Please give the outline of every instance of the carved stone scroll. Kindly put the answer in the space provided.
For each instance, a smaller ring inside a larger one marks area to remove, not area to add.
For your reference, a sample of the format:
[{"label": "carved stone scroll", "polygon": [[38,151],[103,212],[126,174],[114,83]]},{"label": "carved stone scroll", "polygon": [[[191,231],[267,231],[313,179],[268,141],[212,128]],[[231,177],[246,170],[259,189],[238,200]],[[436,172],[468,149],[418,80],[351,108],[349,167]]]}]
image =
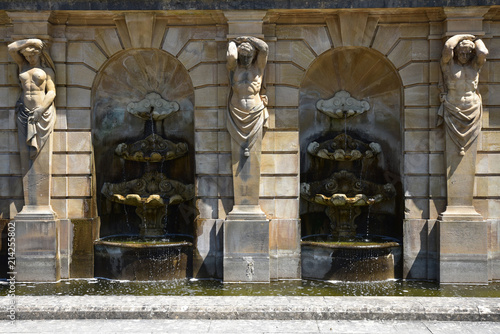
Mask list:
[{"label": "carved stone scroll", "polygon": [[188,152],[188,147],[186,143],[174,143],[165,139],[158,135],[153,134],[144,139],[131,144],[122,143],[117,146],[115,153],[123,159],[128,160],[146,162],[158,162],[175,159],[184,155]]},{"label": "carved stone scroll", "polygon": [[342,91],[344,90],[338,92],[331,98],[327,100],[320,99],[316,104],[317,109],[332,118],[340,119],[345,118],[356,116],[362,114],[371,108],[368,102],[363,100],[358,100],[354,98],[346,91]]},{"label": "carved stone scroll", "polygon": [[127,111],[133,115],[140,118],[144,120],[150,120],[159,121],[164,119],[174,112],[178,111],[180,107],[178,103],[165,100],[157,93],[152,92],[146,95],[144,99],[138,102],[132,102],[127,105]]}]

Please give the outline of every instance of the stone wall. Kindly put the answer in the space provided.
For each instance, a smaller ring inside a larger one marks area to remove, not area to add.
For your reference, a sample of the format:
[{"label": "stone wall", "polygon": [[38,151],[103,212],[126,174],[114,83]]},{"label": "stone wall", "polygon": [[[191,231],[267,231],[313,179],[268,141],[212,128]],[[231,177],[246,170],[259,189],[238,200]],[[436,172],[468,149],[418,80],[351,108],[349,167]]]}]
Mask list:
[{"label": "stone wall", "polygon": [[[435,116],[439,105],[438,76],[441,51],[446,37],[459,32],[481,35],[490,53],[480,77],[480,89],[484,104],[483,129],[480,138],[476,176],[475,207],[489,223],[490,279],[500,279],[500,200],[500,147],[500,7],[492,6],[471,10],[466,7],[452,11],[439,7],[432,8],[366,9],[362,10],[276,9],[265,12],[261,37],[268,43],[270,50],[265,82],[269,99],[269,119],[264,133],[260,193],[261,207],[270,220],[271,278],[300,278],[300,239],[299,200],[300,168],[299,135],[300,91],[308,70],[320,56],[336,48],[368,48],[390,62],[398,74],[402,97],[399,124],[392,125],[391,131],[400,132],[399,148],[402,153],[399,170],[386,176],[388,183],[396,179],[402,182],[405,218],[402,224],[405,256],[404,278],[437,279],[437,239],[436,218],[446,205],[446,184],[443,158],[444,142],[443,129],[435,127]],[[194,92],[194,148],[196,199],[195,244],[195,277],[222,277],[222,261],[221,224],[232,207],[232,191],[230,139],[225,124],[228,84],[225,62],[229,30],[226,14],[216,7],[201,11],[74,11],[58,7],[51,11],[0,11],[0,218],[11,220],[23,205],[23,199],[14,109],[20,90],[14,63],[7,53],[7,44],[16,39],[36,37],[50,41],[50,53],[56,65],[56,104],[58,119],[54,136],[53,184],[52,206],[61,220],[79,222],[66,230],[68,242],[60,243],[70,254],[74,240],[93,239],[74,237],[79,233],[98,235],[98,192],[92,142],[93,107],[92,94],[98,75],[114,55],[129,49],[160,49],[177,59],[189,74]],[[91,250],[80,243],[78,257],[84,264],[91,259]],[[67,277],[92,276],[79,269],[68,265]]]}]

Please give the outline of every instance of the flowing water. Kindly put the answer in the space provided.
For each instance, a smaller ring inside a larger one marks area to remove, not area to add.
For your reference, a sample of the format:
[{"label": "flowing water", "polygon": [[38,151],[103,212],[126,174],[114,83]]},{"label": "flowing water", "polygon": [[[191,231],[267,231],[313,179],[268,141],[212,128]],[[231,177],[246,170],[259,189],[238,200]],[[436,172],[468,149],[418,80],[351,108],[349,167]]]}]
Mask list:
[{"label": "flowing water", "polygon": [[[225,284],[217,280],[198,280],[192,279],[169,281],[121,281],[102,279],[77,279],[73,280],[62,280],[56,283],[16,283],[16,296],[29,295],[33,296],[46,295],[84,296],[89,295],[139,295],[150,296],[154,295],[195,296],[332,296],[404,296],[411,297],[418,296],[441,297],[500,297],[500,282],[483,285],[440,285],[432,282],[410,281],[399,280],[375,282],[330,282],[306,280],[293,280],[272,282],[268,284],[251,283]],[[6,296],[9,287],[7,281],[0,281],[0,296]]]}]

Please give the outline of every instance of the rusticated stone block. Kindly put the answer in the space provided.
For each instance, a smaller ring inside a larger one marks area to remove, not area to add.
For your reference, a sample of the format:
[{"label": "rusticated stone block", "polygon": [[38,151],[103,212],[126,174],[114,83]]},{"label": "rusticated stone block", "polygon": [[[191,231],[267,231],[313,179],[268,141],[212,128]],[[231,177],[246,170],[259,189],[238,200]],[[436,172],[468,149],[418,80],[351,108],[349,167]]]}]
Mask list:
[{"label": "rusticated stone block", "polygon": [[269,220],[226,220],[224,223],[224,262],[223,260],[224,273],[223,278],[224,282],[270,282],[270,276],[269,239]]},{"label": "rusticated stone block", "polygon": [[69,270],[70,278],[87,278],[94,277],[94,240],[99,239],[99,233],[100,223],[99,218],[95,218],[91,219],[72,219],[69,228],[72,229],[69,240],[70,248],[70,259]]},{"label": "rusticated stone block", "polygon": [[224,221],[221,219],[197,219],[195,222],[195,235],[193,251],[193,277],[200,278],[216,278],[221,279],[223,275],[223,230],[222,226]]},{"label": "rusticated stone block", "polygon": [[271,280],[278,279],[301,279],[300,253],[301,251],[300,238],[300,219],[272,219],[269,224],[269,236],[270,258],[270,276]]},{"label": "rusticated stone block", "polygon": [[55,220],[22,220],[16,219],[15,223],[16,229],[16,280],[22,282],[52,282],[60,280],[60,264],[58,244],[58,236],[57,234],[59,221]]},{"label": "rusticated stone block", "polygon": [[439,227],[439,283],[479,283],[486,284],[488,280],[488,225],[485,221],[438,221]]}]

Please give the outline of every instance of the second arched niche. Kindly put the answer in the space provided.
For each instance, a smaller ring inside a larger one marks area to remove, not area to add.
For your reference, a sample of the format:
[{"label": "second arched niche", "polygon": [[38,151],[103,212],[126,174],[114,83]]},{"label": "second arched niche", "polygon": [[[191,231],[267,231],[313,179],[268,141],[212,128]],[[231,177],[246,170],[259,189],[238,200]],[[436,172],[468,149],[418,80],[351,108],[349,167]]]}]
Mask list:
[{"label": "second arched niche", "polygon": [[[349,164],[344,162],[336,163],[313,156],[306,150],[311,142],[324,142],[332,139],[341,134],[346,134],[354,139],[368,144],[374,142],[380,145],[381,151],[377,158],[376,166],[363,171],[353,170],[354,175],[358,178],[381,184],[393,183],[397,193],[395,199],[381,206],[379,218],[385,221],[378,231],[374,228],[372,232],[398,237],[402,237],[403,202],[401,178],[402,144],[401,132],[402,120],[402,86],[400,78],[395,68],[386,57],[374,50],[362,47],[342,47],[329,50],[318,57],[308,69],[300,87],[299,116],[301,159],[301,182],[311,182],[326,179],[339,170],[349,168]],[[369,109],[352,117],[333,118],[317,109],[318,101],[331,99],[340,91],[348,92],[351,97],[359,101],[366,101],[369,105]],[[302,235],[327,232],[328,220],[322,211],[325,209],[301,200]],[[358,228],[363,230],[367,220],[366,212],[359,217]]]}]

